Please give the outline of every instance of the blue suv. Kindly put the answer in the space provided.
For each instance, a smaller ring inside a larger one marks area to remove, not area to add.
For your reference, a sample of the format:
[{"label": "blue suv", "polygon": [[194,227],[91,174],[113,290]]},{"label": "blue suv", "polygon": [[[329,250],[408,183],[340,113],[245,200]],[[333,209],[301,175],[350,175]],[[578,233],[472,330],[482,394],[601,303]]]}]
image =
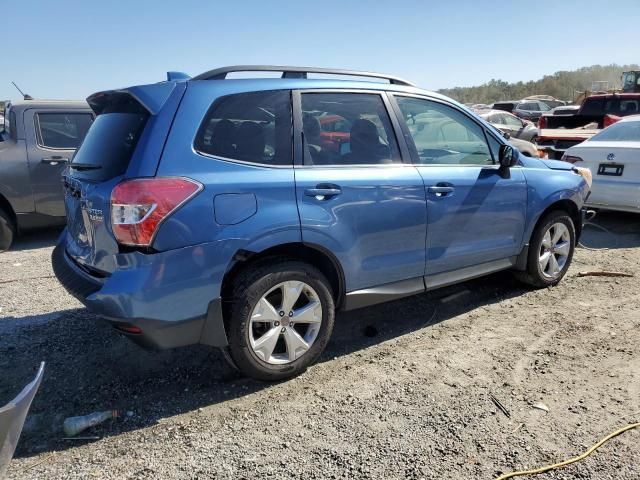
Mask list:
[{"label": "blue suv", "polygon": [[[165,82],[96,93],[87,99],[97,118],[63,176],[67,224],[52,257],[55,274],[69,292],[127,336],[146,347],[168,348],[200,343],[222,348],[228,360],[246,375],[265,380],[285,379],[300,373],[319,356],[329,341],[337,310],[350,310],[416,294],[508,268],[534,288],[557,284],[568,269],[582,227],[582,207],[590,187],[569,163],[523,157],[508,145],[498,131],[459,104],[443,96],[422,90],[399,78],[371,73],[298,67],[242,66],[216,69],[192,78],[172,71]],[[269,78],[226,78],[230,73],[242,77],[242,72],[269,72]]]}]

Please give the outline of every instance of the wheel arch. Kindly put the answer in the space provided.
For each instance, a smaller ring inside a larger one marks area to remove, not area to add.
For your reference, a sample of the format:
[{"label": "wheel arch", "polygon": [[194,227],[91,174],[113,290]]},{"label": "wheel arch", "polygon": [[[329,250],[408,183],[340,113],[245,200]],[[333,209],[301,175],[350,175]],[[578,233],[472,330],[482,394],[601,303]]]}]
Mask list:
[{"label": "wheel arch", "polygon": [[17,216],[11,204],[5,196],[0,192],[0,210],[2,210],[8,214],[13,223],[14,227],[17,231],[19,227],[17,220]]},{"label": "wheel arch", "polygon": [[331,287],[337,309],[341,308],[345,294],[345,284],[344,273],[339,261],[331,252],[319,245],[300,242],[292,242],[271,247],[259,252],[254,252],[246,250],[239,250],[234,256],[232,261],[223,278],[221,286],[221,295],[223,300],[230,298],[234,281],[241,272],[258,262],[271,258],[283,257],[303,261],[312,265],[322,272],[329,282]]},{"label": "wheel arch", "polygon": [[541,213],[537,219],[529,235],[530,238],[531,236],[543,218],[549,213],[555,210],[562,210],[567,212],[570,216],[573,222],[576,233],[576,244],[580,236],[582,229],[582,218],[580,209],[576,203],[573,200],[566,198],[555,201],[548,205]]}]

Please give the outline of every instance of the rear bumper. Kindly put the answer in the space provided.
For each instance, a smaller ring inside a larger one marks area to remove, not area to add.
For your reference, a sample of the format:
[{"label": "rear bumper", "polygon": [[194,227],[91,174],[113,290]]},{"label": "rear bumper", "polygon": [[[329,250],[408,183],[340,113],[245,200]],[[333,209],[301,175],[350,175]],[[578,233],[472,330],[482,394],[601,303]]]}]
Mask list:
[{"label": "rear bumper", "polygon": [[176,254],[158,254],[157,262],[150,262],[117,270],[112,275],[100,278],[86,271],[65,252],[63,234],[61,242],[55,247],[52,256],[52,265],[57,278],[67,291],[82,303],[92,312],[102,317],[134,342],[149,348],[164,349],[201,343],[218,347],[227,346],[227,340],[223,320],[221,298],[213,294],[215,282],[206,277],[211,273],[204,269],[200,272],[194,271],[194,265],[184,260],[190,256],[202,254],[184,249]]}]

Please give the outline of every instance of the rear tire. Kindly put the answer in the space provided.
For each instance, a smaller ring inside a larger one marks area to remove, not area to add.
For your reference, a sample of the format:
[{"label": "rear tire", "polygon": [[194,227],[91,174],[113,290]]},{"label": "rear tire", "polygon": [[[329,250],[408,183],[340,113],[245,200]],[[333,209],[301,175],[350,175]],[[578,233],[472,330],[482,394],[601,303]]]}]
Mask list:
[{"label": "rear tire", "polygon": [[4,210],[0,209],[0,252],[8,250],[11,246],[16,235],[16,229],[14,223],[11,218]]},{"label": "rear tire", "polygon": [[515,272],[516,277],[521,281],[536,288],[543,288],[556,285],[565,275],[570,265],[574,253],[576,236],[574,223],[567,211],[557,210],[545,215],[537,225],[532,235],[529,247],[526,270],[522,272]]},{"label": "rear tire", "polygon": [[232,302],[226,324],[229,342],[228,352],[233,362],[242,373],[257,380],[274,381],[288,379],[300,374],[320,356],[329,341],[334,326],[335,308],[329,284],[321,272],[314,267],[301,261],[285,259],[271,259],[249,267],[234,281]]}]

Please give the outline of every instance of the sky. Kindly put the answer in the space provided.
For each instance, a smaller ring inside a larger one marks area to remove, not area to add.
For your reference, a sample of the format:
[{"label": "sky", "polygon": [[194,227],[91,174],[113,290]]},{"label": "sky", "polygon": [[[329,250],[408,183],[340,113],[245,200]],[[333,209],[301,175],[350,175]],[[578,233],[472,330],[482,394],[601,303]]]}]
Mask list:
[{"label": "sky", "polygon": [[167,71],[181,71],[194,75],[220,66],[242,64],[310,65],[382,72],[403,77],[429,90],[481,84],[494,78],[508,81],[533,80],[560,70],[570,70],[594,64],[640,63],[637,34],[640,23],[640,0],[616,0],[614,8],[607,7],[607,1],[573,0],[468,0],[410,1],[300,0],[296,1],[202,0],[108,0],[0,0],[3,45],[0,70],[0,99],[20,99],[11,81],[36,98],[79,99],[101,90],[165,80]]}]

